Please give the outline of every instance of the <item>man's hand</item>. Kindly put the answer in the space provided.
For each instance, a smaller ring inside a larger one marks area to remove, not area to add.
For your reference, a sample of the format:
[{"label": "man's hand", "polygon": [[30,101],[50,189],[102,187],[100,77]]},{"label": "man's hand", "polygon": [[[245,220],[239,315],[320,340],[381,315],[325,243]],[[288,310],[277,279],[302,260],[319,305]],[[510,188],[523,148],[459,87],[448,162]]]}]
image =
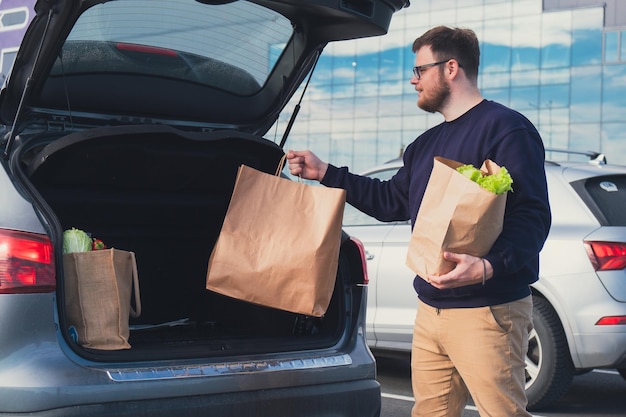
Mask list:
[{"label": "man's hand", "polygon": [[485,281],[493,276],[493,268],[489,261],[484,260],[484,266],[482,258],[464,254],[458,254],[450,252],[444,252],[443,258],[456,264],[456,267],[451,271],[442,275],[428,275],[427,280],[430,284],[439,289],[444,289],[455,288],[475,284],[483,283],[483,274],[485,274]]},{"label": "man's hand", "polygon": [[290,173],[295,176],[299,176],[304,179],[307,179],[321,181],[325,175],[328,165],[328,163],[321,161],[315,154],[308,150],[304,151],[298,151],[288,150],[287,157]]}]

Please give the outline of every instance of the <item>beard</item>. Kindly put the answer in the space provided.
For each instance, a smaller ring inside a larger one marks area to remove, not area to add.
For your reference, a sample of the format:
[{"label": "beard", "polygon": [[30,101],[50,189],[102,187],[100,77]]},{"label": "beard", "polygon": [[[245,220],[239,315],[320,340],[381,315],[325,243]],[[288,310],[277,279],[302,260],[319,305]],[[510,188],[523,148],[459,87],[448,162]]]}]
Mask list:
[{"label": "beard", "polygon": [[436,84],[426,96],[423,91],[421,92],[417,103],[419,108],[427,112],[434,113],[440,111],[450,95],[450,89],[448,85],[445,81],[441,72],[440,72]]}]

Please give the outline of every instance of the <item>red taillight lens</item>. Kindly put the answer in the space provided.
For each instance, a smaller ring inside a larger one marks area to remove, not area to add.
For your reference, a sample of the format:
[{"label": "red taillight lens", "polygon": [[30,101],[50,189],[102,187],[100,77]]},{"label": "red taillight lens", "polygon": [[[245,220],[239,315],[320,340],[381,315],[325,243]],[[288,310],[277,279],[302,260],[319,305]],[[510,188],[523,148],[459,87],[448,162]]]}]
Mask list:
[{"label": "red taillight lens", "polygon": [[368,285],[369,283],[368,273],[367,268],[367,261],[366,254],[364,246],[362,242],[356,238],[350,236],[350,240],[354,242],[359,251],[360,256],[362,264],[363,276],[363,285]]},{"label": "red taillight lens", "polygon": [[608,316],[600,319],[596,324],[597,325],[626,325],[626,316]]},{"label": "red taillight lens", "polygon": [[0,294],[17,293],[49,292],[54,290],[56,285],[54,261],[52,244],[48,237],[44,235],[0,229]]},{"label": "red taillight lens", "polygon": [[607,242],[587,241],[585,244],[589,257],[596,271],[609,270],[620,270],[626,268],[626,243],[614,242]]}]

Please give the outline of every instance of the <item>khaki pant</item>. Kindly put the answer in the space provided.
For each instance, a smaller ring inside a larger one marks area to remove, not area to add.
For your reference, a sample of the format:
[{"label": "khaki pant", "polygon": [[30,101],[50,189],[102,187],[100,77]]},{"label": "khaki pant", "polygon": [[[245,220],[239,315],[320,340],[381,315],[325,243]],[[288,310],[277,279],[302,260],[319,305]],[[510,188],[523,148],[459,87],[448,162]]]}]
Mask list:
[{"label": "khaki pant", "polygon": [[531,415],[526,411],[525,378],[525,358],[528,346],[528,334],[532,327],[532,300],[530,296],[520,300],[505,304],[487,307],[455,309],[436,309],[420,301],[415,323],[411,361],[413,393],[416,398],[411,417],[461,417],[470,394],[482,417],[527,417]]}]

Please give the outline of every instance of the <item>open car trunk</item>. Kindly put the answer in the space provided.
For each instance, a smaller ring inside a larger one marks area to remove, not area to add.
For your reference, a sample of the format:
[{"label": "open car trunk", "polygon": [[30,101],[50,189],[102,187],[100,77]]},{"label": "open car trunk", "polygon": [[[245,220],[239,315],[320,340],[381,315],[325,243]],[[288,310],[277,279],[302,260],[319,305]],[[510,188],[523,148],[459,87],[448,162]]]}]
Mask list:
[{"label": "open car trunk", "polygon": [[[134,252],[137,260],[142,308],[141,317],[131,320],[130,349],[123,351],[92,351],[74,346],[81,354],[109,355],[117,361],[125,355],[131,358],[165,358],[274,352],[331,347],[343,337],[346,322],[359,314],[362,288],[347,281],[349,276],[359,276],[353,257],[348,255],[350,243],[343,243],[333,298],[325,316],[320,318],[309,317],[243,302],[205,290],[208,260],[224,219],[239,165],[244,164],[269,173],[275,172],[283,152],[276,144],[260,137],[238,132],[187,133],[163,126],[123,126],[88,130],[65,136],[29,141],[28,149],[20,151],[25,174],[50,210],[50,221],[59,230],[79,228],[104,241],[107,246]],[[57,242],[57,278],[61,326],[69,342],[64,324],[61,244]],[[262,286],[263,282],[250,282],[250,286]]]}]

